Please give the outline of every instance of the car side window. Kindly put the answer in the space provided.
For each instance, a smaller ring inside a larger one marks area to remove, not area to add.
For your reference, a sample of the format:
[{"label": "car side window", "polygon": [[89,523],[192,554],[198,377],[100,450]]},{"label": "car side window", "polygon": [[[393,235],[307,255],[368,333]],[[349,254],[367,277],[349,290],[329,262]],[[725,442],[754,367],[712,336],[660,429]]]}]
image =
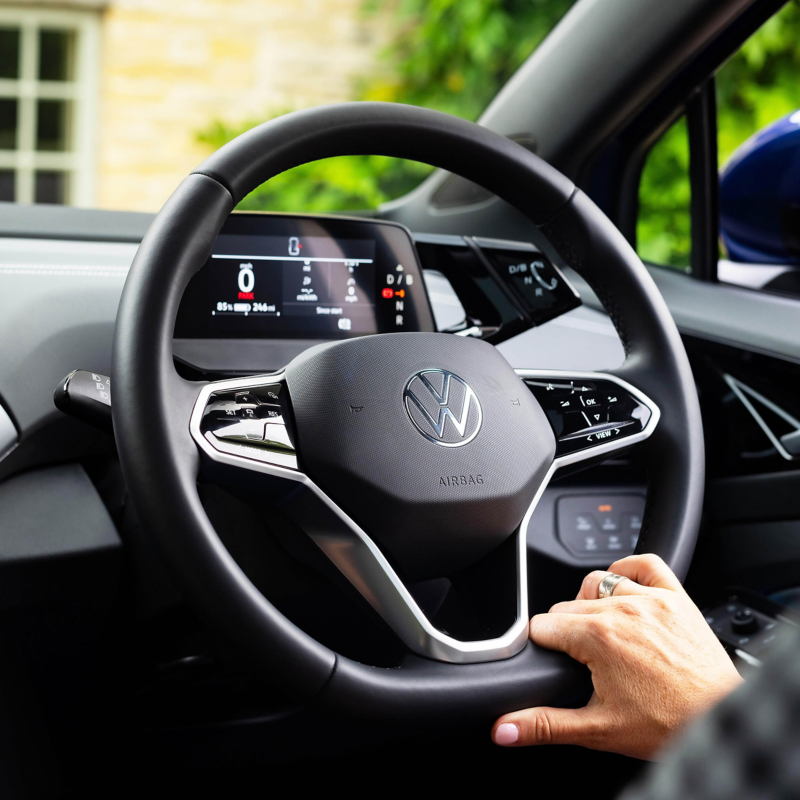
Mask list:
[{"label": "car side window", "polygon": [[[636,223],[636,249],[645,262],[674,268],[704,279],[800,295],[800,0],[791,0],[758,29],[711,75],[702,76],[699,84],[685,100],[685,112],[659,135],[647,152],[641,172]],[[693,207],[692,190],[697,193]]]},{"label": "car side window", "polygon": [[716,74],[718,150],[720,172],[719,185],[719,228],[721,252],[717,276],[723,281],[779,291],[800,292],[800,125],[800,2],[790,2],[753,34]]}]

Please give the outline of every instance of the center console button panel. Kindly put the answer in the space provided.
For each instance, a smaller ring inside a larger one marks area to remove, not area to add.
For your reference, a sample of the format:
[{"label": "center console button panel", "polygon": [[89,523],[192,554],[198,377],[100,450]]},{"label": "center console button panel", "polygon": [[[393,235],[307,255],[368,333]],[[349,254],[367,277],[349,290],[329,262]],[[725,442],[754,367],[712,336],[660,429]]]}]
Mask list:
[{"label": "center console button panel", "polygon": [[650,410],[631,394],[614,382],[605,380],[556,382],[528,379],[526,382],[546,413],[558,442],[556,456],[562,456],[610,441],[626,438],[644,430],[651,416]]},{"label": "center console button panel", "polygon": [[611,561],[632,554],[637,543],[645,507],[645,496],[638,494],[594,494],[590,495],[570,495],[559,498],[557,502],[557,535],[563,546],[574,556]]},{"label": "center console button panel", "polygon": [[734,633],[741,636],[752,634],[759,630],[760,624],[758,618],[752,610],[748,608],[742,608],[735,612],[731,620],[731,628]]}]

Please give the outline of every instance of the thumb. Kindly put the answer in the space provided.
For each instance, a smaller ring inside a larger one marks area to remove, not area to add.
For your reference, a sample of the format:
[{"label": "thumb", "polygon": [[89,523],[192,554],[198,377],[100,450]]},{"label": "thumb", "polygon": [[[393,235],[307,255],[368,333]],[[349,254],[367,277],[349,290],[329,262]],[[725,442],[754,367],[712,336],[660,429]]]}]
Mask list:
[{"label": "thumb", "polygon": [[599,708],[590,706],[578,709],[564,709],[548,707],[539,707],[516,712],[502,716],[495,723],[492,729],[492,740],[497,744],[503,746],[524,746],[554,744],[571,744],[591,746],[591,742],[604,727]]}]

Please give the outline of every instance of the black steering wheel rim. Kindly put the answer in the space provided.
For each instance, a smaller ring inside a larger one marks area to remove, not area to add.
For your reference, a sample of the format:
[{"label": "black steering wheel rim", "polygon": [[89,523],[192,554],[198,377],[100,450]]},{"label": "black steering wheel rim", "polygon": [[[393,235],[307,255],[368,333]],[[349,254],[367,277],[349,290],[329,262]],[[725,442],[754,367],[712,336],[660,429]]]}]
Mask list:
[{"label": "black steering wheel rim", "polygon": [[689,363],[673,320],[650,275],[625,239],[602,212],[565,177],[521,146],[489,130],[451,116],[415,107],[380,103],[352,103],[300,111],[261,125],[222,148],[186,178],[163,207],[141,244],[127,280],[117,316],[112,373],[115,384],[114,425],[122,466],[133,502],[188,601],[245,647],[265,673],[281,686],[305,698],[317,697],[342,710],[379,716],[406,717],[438,715],[489,717],[525,706],[569,701],[589,686],[586,671],[562,655],[528,645],[512,659],[458,666],[409,655],[398,670],[365,666],[332,652],[297,628],[260,594],[220,542],[198,498],[196,482],[201,457],[187,427],[198,388],[176,374],[172,354],[173,329],[180,299],[191,276],[202,266],[222,225],[234,206],[260,183],[293,166],[331,156],[377,154],[419,161],[455,172],[500,196],[535,223],[566,263],[578,271],[594,289],[619,332],[627,358],[616,374],[657,400],[662,411],[658,428],[644,446],[651,488],[638,550],[658,553],[682,579],[690,563],[699,526],[704,482],[704,450],[699,406]]}]

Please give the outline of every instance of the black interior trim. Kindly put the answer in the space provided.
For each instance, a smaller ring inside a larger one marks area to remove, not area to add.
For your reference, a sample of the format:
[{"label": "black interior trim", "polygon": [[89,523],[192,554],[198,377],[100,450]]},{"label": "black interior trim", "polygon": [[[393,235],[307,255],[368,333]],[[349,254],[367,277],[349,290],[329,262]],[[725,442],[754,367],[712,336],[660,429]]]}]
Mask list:
[{"label": "black interior trim", "polygon": [[691,189],[691,275],[699,280],[716,281],[719,249],[719,193],[715,81],[713,76],[704,81],[691,98],[687,106],[687,119],[690,157],[689,174]]}]

